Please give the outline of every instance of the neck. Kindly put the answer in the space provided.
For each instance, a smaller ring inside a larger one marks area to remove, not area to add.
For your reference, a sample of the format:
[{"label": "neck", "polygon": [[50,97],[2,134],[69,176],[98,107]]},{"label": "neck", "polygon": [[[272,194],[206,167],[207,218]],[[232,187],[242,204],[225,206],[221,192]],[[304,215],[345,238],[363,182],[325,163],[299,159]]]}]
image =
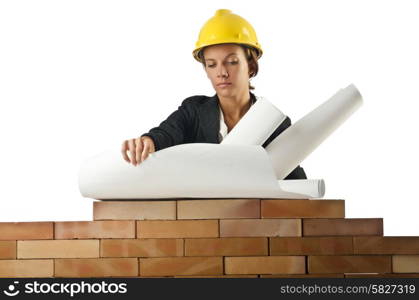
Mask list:
[{"label": "neck", "polygon": [[250,95],[249,90],[245,90],[243,93],[230,97],[218,96],[220,103],[221,108],[226,119],[240,119],[247,112],[250,107]]}]

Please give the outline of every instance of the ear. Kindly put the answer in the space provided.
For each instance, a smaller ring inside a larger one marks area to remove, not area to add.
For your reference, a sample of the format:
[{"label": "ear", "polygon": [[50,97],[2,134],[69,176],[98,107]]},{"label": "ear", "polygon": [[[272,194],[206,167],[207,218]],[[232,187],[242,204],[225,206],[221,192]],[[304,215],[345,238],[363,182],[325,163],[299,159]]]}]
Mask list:
[{"label": "ear", "polygon": [[249,67],[249,78],[253,77],[254,73],[253,69],[250,65]]}]

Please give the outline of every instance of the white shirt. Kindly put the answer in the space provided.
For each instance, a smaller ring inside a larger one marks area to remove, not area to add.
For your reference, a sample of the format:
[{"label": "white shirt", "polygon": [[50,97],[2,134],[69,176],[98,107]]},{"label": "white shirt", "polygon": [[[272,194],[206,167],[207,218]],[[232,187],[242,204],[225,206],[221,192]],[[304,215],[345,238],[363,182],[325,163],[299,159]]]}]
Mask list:
[{"label": "white shirt", "polygon": [[[219,106],[220,114],[220,130],[218,136],[220,144],[224,138],[228,135],[228,128],[226,124],[225,123],[223,113],[221,107],[222,106]],[[254,103],[251,98],[251,107]]]}]

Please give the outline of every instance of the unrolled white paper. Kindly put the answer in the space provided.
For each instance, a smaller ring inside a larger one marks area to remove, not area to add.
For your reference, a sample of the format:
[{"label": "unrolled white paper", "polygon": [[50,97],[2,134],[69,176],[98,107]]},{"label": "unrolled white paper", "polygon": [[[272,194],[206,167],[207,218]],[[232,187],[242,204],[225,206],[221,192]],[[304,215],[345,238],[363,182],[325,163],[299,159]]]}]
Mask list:
[{"label": "unrolled white paper", "polygon": [[357,109],[362,105],[362,96],[353,84],[343,89],[339,90],[336,94],[288,128],[277,137],[265,148],[270,158],[278,179],[283,179],[309,155],[319,145]]},{"label": "unrolled white paper", "polygon": [[[183,144],[171,147],[155,152],[138,166],[130,165],[122,159],[120,151],[106,151],[101,154],[87,160],[81,165],[79,176],[79,187],[81,194],[85,197],[100,199],[149,199],[172,198],[274,198],[303,199],[323,196],[320,189],[318,194],[313,193],[313,188],[305,188],[310,194],[298,193],[295,188],[285,185],[290,191],[284,191],[280,188],[266,151],[261,146],[239,145],[224,145],[216,144],[196,143],[194,144]],[[306,181],[309,186],[314,183]]]}]

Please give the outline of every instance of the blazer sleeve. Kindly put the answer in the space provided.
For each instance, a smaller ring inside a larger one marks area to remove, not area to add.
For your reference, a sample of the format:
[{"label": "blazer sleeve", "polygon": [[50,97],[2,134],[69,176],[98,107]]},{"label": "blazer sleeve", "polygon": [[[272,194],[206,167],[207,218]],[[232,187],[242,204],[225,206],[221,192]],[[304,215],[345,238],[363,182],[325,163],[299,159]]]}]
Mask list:
[{"label": "blazer sleeve", "polygon": [[[265,142],[262,146],[265,148],[268,145],[280,134],[287,128],[291,126],[291,119],[287,116],[286,118],[272,134]],[[285,180],[292,179],[307,179],[306,173],[305,172],[303,168],[299,166],[297,166],[293,171],[284,178]]]},{"label": "blazer sleeve", "polygon": [[153,141],[155,146],[156,151],[172,146],[185,143],[190,142],[191,131],[193,120],[195,113],[192,104],[189,99],[185,99],[182,103],[178,108],[178,109],[168,116],[167,119],[161,122],[159,126],[153,128],[147,133],[142,134],[141,136],[146,136],[150,137]]}]

